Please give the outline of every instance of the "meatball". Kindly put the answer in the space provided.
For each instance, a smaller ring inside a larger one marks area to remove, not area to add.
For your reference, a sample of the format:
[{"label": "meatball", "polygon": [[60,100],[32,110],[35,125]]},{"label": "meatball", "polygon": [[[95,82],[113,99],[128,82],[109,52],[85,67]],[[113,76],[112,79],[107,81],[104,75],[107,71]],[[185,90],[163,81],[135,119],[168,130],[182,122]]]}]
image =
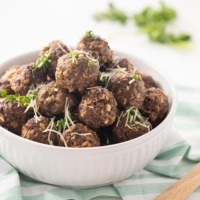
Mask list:
[{"label": "meatball", "polygon": [[117,142],[122,142],[130,140],[138,137],[150,131],[152,128],[151,124],[142,116],[141,115],[138,109],[136,109],[130,108],[129,110],[123,111],[119,117],[117,122],[113,128],[112,132],[113,136],[113,139]]},{"label": "meatball", "polygon": [[11,81],[7,80],[0,79],[0,93],[3,89],[4,90],[8,93],[6,94],[14,94],[14,91],[11,89],[10,82]]},{"label": "meatball", "polygon": [[69,109],[77,104],[77,102],[74,96],[65,89],[63,89],[57,85],[54,81],[51,82],[46,84],[39,88],[36,99],[37,104],[39,113],[47,117],[51,117],[64,113],[65,109],[66,97],[69,104]]},{"label": "meatball", "polygon": [[59,58],[57,67],[56,72],[56,83],[61,87],[69,90],[69,92],[78,91],[82,93],[86,90],[86,88],[94,86],[97,84],[97,78],[99,71],[99,64],[98,60],[95,59],[89,55],[89,53],[81,51],[73,51]]},{"label": "meatball", "polygon": [[116,72],[110,79],[110,80],[108,84],[108,89],[113,92],[113,94],[119,106],[120,106],[123,108],[125,108],[131,106],[138,108],[142,105],[145,97],[145,92],[146,94],[144,83],[142,79],[139,75],[134,75],[130,73]]},{"label": "meatball", "polygon": [[60,57],[69,52],[69,50],[66,45],[64,45],[60,40],[56,40],[49,43],[49,44],[42,49],[39,55],[41,56],[45,54],[48,54],[50,51],[50,57],[51,63],[50,61],[50,66],[48,66],[47,71],[48,76],[52,78],[53,79],[55,79],[55,75],[57,64],[57,62],[59,58]]},{"label": "meatball", "polygon": [[145,87],[146,89],[157,86],[155,84],[155,83],[154,79],[149,75],[146,74],[140,71],[140,72],[137,73],[142,77],[142,81],[143,80],[145,84]]},{"label": "meatball", "polygon": [[89,88],[88,90],[84,96],[83,96],[78,108],[79,116],[80,121],[87,125],[88,126],[94,129],[99,129],[97,128],[108,126],[114,123],[117,116],[118,111],[117,109],[116,102],[112,94],[108,89],[100,87]]},{"label": "meatball", "polygon": [[45,69],[41,68],[34,70],[34,63],[30,63],[30,64],[23,65],[17,69],[15,73],[12,76],[10,80],[10,84],[13,91],[18,95],[26,95],[32,86],[36,86],[41,83],[46,81],[46,73]]},{"label": "meatball", "polygon": [[25,112],[26,108],[24,105],[16,101],[9,101],[5,99],[1,98],[3,99],[0,99],[0,126],[4,127],[6,129],[18,135],[20,135],[22,125],[31,117],[31,113],[29,112]]},{"label": "meatball", "polygon": [[146,90],[146,93],[145,97],[144,102],[141,108],[141,112],[144,116],[148,117],[150,122],[151,122],[154,127],[158,125],[164,118],[166,115],[169,108],[168,98],[160,88],[150,88]]},{"label": "meatball", "polygon": [[127,58],[123,57],[116,56],[114,59],[113,63],[113,67],[115,68],[118,67],[123,68],[130,72],[133,72],[134,70],[134,65],[130,62],[129,61]]},{"label": "meatball", "polygon": [[7,70],[6,71],[1,77],[2,80],[10,80],[12,77],[16,72],[19,67],[20,69],[20,65],[14,65],[12,66]]},{"label": "meatball", "polygon": [[[80,123],[79,123],[72,125],[72,126],[63,132],[63,136],[65,141],[67,145],[67,147],[91,147],[100,146],[100,141],[95,131],[94,131],[88,127]],[[62,139],[60,139],[59,144],[59,146],[64,146],[64,143]]]},{"label": "meatball", "polygon": [[26,124],[25,123],[22,127],[21,133],[21,137],[37,142],[47,144],[56,144],[57,140],[57,136],[56,133],[52,132],[43,132],[47,127],[49,125],[50,121],[48,118],[43,117],[39,117],[39,119],[37,119],[33,117],[34,118],[29,119]]},{"label": "meatball", "polygon": [[88,31],[80,40],[77,45],[77,49],[86,51],[91,53],[94,58],[99,60],[99,62],[100,66],[104,65],[104,64],[112,62],[113,56],[113,52],[110,48],[107,41],[103,39],[99,36],[95,35],[90,31]]}]

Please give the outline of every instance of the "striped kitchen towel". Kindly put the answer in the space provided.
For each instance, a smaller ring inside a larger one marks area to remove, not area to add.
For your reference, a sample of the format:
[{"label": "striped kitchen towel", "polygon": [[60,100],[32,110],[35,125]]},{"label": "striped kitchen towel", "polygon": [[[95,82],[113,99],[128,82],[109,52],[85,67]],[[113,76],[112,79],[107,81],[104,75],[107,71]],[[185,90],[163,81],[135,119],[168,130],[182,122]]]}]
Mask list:
[{"label": "striped kitchen towel", "polygon": [[[138,200],[152,200],[169,187],[196,165],[200,160],[200,88],[190,88],[177,86],[179,99],[179,103],[176,115],[174,121],[174,128],[171,130],[169,138],[165,146],[156,158],[150,163],[143,170],[121,182],[108,186],[89,189],[81,189],[77,190],[60,188],[56,186],[46,184],[32,180],[20,174],[11,166],[0,157],[0,200],[66,200],[70,199],[81,200],[87,200],[92,199],[95,197],[102,197],[102,200],[108,199],[108,197],[116,197],[116,199],[131,200],[135,199]],[[196,199],[200,199],[200,187],[187,199],[191,200]]]}]

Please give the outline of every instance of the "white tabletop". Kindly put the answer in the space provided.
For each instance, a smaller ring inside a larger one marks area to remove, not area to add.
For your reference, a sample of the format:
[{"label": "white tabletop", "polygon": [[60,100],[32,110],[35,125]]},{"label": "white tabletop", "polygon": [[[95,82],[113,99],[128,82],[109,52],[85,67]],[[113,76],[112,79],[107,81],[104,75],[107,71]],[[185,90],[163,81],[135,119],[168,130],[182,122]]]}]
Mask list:
[{"label": "white tabletop", "polygon": [[[168,73],[176,84],[193,85],[200,85],[199,73],[200,69],[200,27],[199,23],[200,15],[200,0],[166,0],[165,3],[176,10],[178,15],[177,19],[173,24],[174,31],[182,31],[187,32],[192,35],[192,39],[194,50],[182,50],[159,44],[149,42],[147,37],[137,33],[137,28],[131,21],[125,26],[110,22],[95,22],[92,17],[94,13],[107,9],[109,0],[103,0],[99,1],[87,0],[82,1],[76,0],[71,1],[67,0],[34,0],[30,1],[22,0],[0,0],[0,6],[0,62],[17,54],[23,53],[35,49],[40,49],[54,39],[59,39],[70,45],[75,45],[79,39],[86,31],[91,30],[95,33],[100,35],[108,41],[111,48],[128,52],[145,59],[150,62],[161,68]],[[113,1],[116,6],[130,14],[137,12],[148,5],[159,6],[159,0],[153,0],[150,1],[146,0],[134,1],[130,0],[117,0]]]}]

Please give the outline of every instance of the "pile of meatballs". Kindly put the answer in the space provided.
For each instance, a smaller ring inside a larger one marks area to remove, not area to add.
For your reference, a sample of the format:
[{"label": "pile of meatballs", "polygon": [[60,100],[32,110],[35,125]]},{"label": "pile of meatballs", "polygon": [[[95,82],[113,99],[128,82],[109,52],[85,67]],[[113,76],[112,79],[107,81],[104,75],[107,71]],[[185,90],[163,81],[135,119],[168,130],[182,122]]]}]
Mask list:
[{"label": "pile of meatballs", "polygon": [[[39,52],[38,59],[29,64],[8,66],[8,70],[0,77],[0,125],[14,134],[18,135],[26,139],[49,145],[69,147],[92,147],[110,145],[127,141],[141,136],[147,133],[161,123],[168,113],[169,107],[168,97],[166,95],[151,76],[136,68],[136,66],[126,58],[115,54],[106,40],[90,31],[87,31],[80,39],[75,47],[69,48],[59,40],[52,41]],[[19,97],[23,98],[30,95],[30,91],[35,91],[34,96],[27,104],[19,101]]]}]

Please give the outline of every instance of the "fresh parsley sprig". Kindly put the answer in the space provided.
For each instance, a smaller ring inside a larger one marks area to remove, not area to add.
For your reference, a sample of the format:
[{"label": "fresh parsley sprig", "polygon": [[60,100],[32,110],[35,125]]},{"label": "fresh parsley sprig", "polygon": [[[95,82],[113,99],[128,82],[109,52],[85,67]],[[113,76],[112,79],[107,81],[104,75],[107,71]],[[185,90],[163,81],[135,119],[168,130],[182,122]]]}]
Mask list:
[{"label": "fresh parsley sprig", "polygon": [[161,8],[156,10],[150,7],[145,8],[140,12],[136,14],[133,15],[133,18],[136,23],[139,27],[146,27],[155,24],[163,24],[163,25],[169,22],[174,20],[176,18],[176,14],[175,10],[167,6],[163,3],[161,3]]},{"label": "fresh parsley sprig", "polygon": [[98,59],[96,59],[88,57],[88,66],[90,67],[99,66],[99,62]]},{"label": "fresh parsley sprig", "polygon": [[99,72],[97,79],[98,83],[98,85],[103,87],[107,87],[108,83],[110,79],[110,74],[109,74],[105,72]]},{"label": "fresh parsley sprig", "polygon": [[167,6],[163,3],[161,3],[161,5],[160,9],[155,10],[155,9],[148,7],[139,13],[133,15],[133,18],[136,23],[142,30],[144,32],[147,34],[150,40],[155,42],[169,44],[176,44],[182,42],[186,42],[190,40],[190,35],[183,33],[175,35],[175,34],[167,32],[167,27],[168,23],[176,19],[176,14],[175,10]]},{"label": "fresh parsley sprig", "polygon": [[86,37],[94,39],[97,37],[94,35],[92,30],[88,30],[90,31],[86,31],[85,36]]},{"label": "fresh parsley sprig", "polygon": [[138,124],[141,126],[142,126],[148,129],[149,132],[150,128],[150,125],[147,120],[145,120],[138,109],[133,107],[134,106],[127,108],[124,114],[124,115],[126,118],[125,127],[127,127],[131,129],[133,125],[134,126]]},{"label": "fresh parsley sprig", "polygon": [[73,60],[71,61],[77,65],[78,65],[78,58],[80,53],[75,51],[71,51],[69,54],[69,57]]},{"label": "fresh parsley sprig", "polygon": [[7,94],[7,91],[5,90],[1,90],[0,95],[1,99],[2,98],[8,99],[7,100],[12,102],[13,101],[19,101],[17,102],[24,104],[22,105],[28,106],[30,104],[31,100],[35,98],[36,96],[36,91],[33,90],[28,93],[30,94],[25,96],[19,95],[18,96],[14,94]]},{"label": "fresh parsley sprig", "polygon": [[151,41],[160,43],[165,44],[173,45],[179,47],[184,47],[189,48],[191,47],[189,43],[188,42],[190,41],[191,37],[189,34],[185,33],[176,34],[168,32],[167,30],[167,26],[168,24],[176,19],[177,15],[176,11],[172,8],[161,2],[161,5],[159,9],[155,9],[151,7],[147,7],[145,8],[140,12],[132,15],[132,17],[131,17],[123,11],[115,7],[113,3],[111,3],[110,2],[108,11],[99,13],[93,16],[95,20],[99,21],[102,20],[108,20],[118,22],[124,25],[129,20],[133,20],[138,27],[140,28],[141,32],[145,33],[149,38]]},{"label": "fresh parsley sprig", "polygon": [[49,52],[42,55],[38,58],[34,64],[34,68],[33,69],[34,71],[38,69],[43,68],[47,69],[50,65],[51,61],[50,57],[51,55],[51,51],[49,51]]},{"label": "fresh parsley sprig", "polygon": [[[68,128],[72,125],[71,120],[70,120],[66,117],[64,118],[62,118],[56,121],[55,124],[56,129],[60,132],[62,132],[67,128]],[[69,112],[68,114],[71,119],[71,113]]]},{"label": "fresh parsley sprig", "polygon": [[108,20],[118,22],[123,25],[125,25],[128,19],[128,17],[124,11],[123,13],[123,11],[116,8],[113,3],[109,3],[109,7],[107,11],[106,12],[102,12],[98,13],[93,16],[95,20],[100,21],[104,20]]},{"label": "fresh parsley sprig", "polygon": [[59,133],[60,131],[60,133],[67,129],[68,128],[72,125],[74,124],[74,123],[71,118],[72,117],[70,112],[69,109],[69,103],[68,98],[66,98],[65,107],[65,109],[64,118],[62,118],[54,122],[55,126]]}]

